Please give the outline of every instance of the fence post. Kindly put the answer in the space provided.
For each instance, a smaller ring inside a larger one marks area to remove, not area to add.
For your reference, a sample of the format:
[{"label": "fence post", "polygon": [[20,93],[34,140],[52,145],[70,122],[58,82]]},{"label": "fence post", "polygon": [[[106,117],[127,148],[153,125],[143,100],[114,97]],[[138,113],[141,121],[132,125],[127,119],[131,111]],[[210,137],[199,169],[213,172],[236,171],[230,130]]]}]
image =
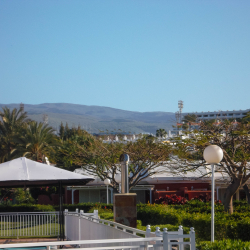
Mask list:
[{"label": "fence post", "polygon": [[146,232],[145,237],[150,237],[151,235],[151,230],[150,225],[147,225],[146,228]]},{"label": "fence post", "polygon": [[[183,235],[183,228],[180,224],[178,231],[178,235]],[[180,246],[179,244],[179,249],[182,250],[184,250],[184,246],[182,243]],[[183,242],[183,238],[179,238],[178,242]]]},{"label": "fence post", "polygon": [[169,250],[169,239],[168,235],[167,228],[164,228],[163,235],[163,250]]},{"label": "fence post", "polygon": [[98,210],[94,210],[94,218],[98,219]]},{"label": "fence post", "polygon": [[[79,214],[78,212],[78,209],[76,209],[77,214],[75,215],[78,216],[78,240],[81,240],[81,215],[80,217],[81,213],[81,210]],[[79,248],[80,248],[80,244],[76,246],[78,247]]]},{"label": "fence post", "polygon": [[190,250],[195,250],[195,232],[193,227],[191,227],[190,230],[189,234],[190,232],[190,244],[191,242]]},{"label": "fence post", "polygon": [[[98,210],[94,210],[94,214],[93,218],[98,219],[99,219],[98,214]],[[99,222],[94,220],[93,220],[93,222]]]},{"label": "fence post", "polygon": [[64,211],[64,215],[65,229],[65,237],[67,241],[67,229],[68,231],[67,225],[67,221],[68,209],[65,209]]},{"label": "fence post", "polygon": [[16,219],[17,223],[17,239],[19,239],[19,229],[20,225],[19,220],[19,216],[17,212],[17,221]]},{"label": "fence post", "polygon": [[[158,227],[156,227],[155,236],[157,237],[161,237],[162,235],[160,231],[160,228]],[[161,241],[156,241],[156,244],[154,246],[154,250],[160,250],[160,247]]]},{"label": "fence post", "polygon": [[78,215],[78,220],[79,222],[78,226],[79,230],[79,240],[81,240],[81,215],[80,217],[81,213],[81,210],[80,213]]}]

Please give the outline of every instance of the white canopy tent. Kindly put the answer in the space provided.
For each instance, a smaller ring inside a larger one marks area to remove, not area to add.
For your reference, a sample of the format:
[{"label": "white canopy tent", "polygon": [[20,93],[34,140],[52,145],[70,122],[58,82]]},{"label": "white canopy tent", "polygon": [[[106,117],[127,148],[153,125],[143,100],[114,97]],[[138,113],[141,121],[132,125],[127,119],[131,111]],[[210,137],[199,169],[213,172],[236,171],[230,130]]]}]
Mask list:
[{"label": "white canopy tent", "polygon": [[59,168],[49,165],[33,161],[28,159],[24,157],[21,157],[5,163],[0,164],[0,187],[21,187],[25,186],[28,187],[36,186],[40,185],[40,186],[44,185],[49,186],[58,185],[59,181],[63,185],[83,185],[95,179],[92,177],[75,173]]},{"label": "white canopy tent", "polygon": [[63,229],[63,223],[62,200],[62,185],[84,185],[93,180],[95,178],[75,173],[62,169],[49,165],[33,161],[28,159],[24,157],[22,157],[0,164],[0,188],[7,187],[22,187],[47,186],[59,186],[60,214],[60,237],[62,240],[64,236]]}]

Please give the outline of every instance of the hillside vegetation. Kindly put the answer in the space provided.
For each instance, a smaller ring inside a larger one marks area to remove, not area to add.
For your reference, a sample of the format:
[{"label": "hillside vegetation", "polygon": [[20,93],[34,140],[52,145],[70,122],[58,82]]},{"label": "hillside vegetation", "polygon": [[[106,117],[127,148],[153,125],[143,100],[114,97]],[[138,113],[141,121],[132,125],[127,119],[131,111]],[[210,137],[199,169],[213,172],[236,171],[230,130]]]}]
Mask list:
[{"label": "hillside vegetation", "polygon": [[[28,114],[29,118],[38,122],[42,121],[43,114],[48,114],[48,123],[57,130],[62,121],[65,125],[66,121],[70,127],[80,125],[82,128],[91,133],[97,133],[101,131],[115,131],[120,130],[133,133],[155,133],[156,129],[163,128],[168,131],[175,122],[174,113],[168,112],[139,112],[129,111],[106,107],[81,105],[62,103],[47,103],[43,104],[35,105],[28,104],[24,104],[24,109]],[[0,107],[19,108],[19,104],[0,104]]]}]

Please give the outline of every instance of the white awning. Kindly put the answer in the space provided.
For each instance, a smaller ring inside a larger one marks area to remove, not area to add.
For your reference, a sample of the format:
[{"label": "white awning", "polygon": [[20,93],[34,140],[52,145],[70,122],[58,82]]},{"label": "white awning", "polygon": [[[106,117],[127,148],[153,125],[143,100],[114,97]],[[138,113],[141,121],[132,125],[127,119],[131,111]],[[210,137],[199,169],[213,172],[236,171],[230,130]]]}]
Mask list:
[{"label": "white awning", "polygon": [[21,157],[5,163],[0,164],[0,187],[9,187],[26,186],[47,185],[51,185],[58,184],[60,181],[62,185],[84,185],[90,181],[94,181],[94,178],[88,176],[75,173],[59,168],[49,165],[33,161],[28,159],[24,157]]}]

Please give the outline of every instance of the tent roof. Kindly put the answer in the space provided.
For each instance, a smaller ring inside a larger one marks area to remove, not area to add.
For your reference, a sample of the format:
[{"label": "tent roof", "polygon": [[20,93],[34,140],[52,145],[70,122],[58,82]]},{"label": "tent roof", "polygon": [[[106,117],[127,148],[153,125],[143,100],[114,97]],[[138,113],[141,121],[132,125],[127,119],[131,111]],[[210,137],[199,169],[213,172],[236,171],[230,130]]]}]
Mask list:
[{"label": "tent roof", "polygon": [[30,160],[24,157],[21,157],[5,163],[0,164],[0,187],[22,187],[24,186],[28,187],[40,185],[41,186],[45,185],[47,186],[58,185],[59,181],[63,185],[84,185],[90,181],[92,182],[95,178],[75,173],[59,168],[41,163]]}]

